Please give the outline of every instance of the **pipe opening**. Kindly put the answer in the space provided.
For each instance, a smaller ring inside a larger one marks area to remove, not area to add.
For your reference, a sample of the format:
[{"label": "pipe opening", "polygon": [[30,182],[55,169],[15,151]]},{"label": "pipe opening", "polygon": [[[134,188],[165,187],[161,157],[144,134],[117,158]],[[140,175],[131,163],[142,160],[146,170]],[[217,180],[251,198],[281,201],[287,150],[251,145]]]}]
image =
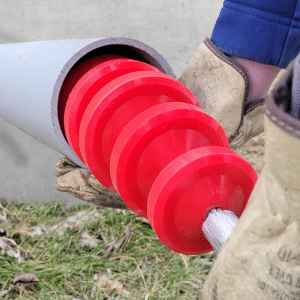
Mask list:
[{"label": "pipe opening", "polygon": [[124,56],[128,58],[132,59],[151,64],[156,67],[159,68],[159,64],[153,65],[156,63],[155,62],[151,56],[145,52],[141,50],[131,46],[125,45],[106,45],[108,46],[103,46],[92,51],[91,51],[81,58],[73,67],[70,71],[78,65],[87,60],[97,56],[100,56],[108,54],[112,54]]},{"label": "pipe opening", "polygon": [[111,45],[102,46],[93,50],[89,52],[77,61],[70,70],[67,75],[62,85],[59,96],[58,107],[58,111],[59,123],[62,133],[67,141],[64,126],[64,115],[66,103],[68,96],[72,89],[73,84],[71,84],[66,80],[71,72],[79,65],[88,60],[92,58],[101,56],[109,54],[119,55],[124,56],[130,59],[137,60],[142,62],[147,63],[155,67],[161,71],[161,72],[166,73],[166,70],[163,65],[150,54],[143,50],[135,47],[131,45],[117,44],[109,44]]}]

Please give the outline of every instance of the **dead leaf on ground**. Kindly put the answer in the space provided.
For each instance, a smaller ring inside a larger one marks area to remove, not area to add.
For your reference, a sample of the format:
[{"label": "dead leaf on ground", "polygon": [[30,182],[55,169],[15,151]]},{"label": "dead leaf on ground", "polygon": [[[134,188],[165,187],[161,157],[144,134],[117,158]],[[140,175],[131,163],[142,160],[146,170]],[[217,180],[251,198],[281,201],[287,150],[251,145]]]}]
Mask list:
[{"label": "dead leaf on ground", "polygon": [[106,246],[104,250],[104,257],[107,258],[113,254],[115,254],[123,245],[125,248],[126,243],[129,241],[132,231],[131,226],[129,225],[127,225],[124,232],[122,236],[119,240],[115,241],[114,241]]},{"label": "dead leaf on ground", "polygon": [[3,236],[2,238],[1,236],[2,241],[3,241],[9,246],[14,248],[18,246],[17,244],[14,240]]},{"label": "dead leaf on ground", "polygon": [[11,290],[4,290],[0,292],[0,299],[1,299],[8,295],[10,291]]},{"label": "dead leaf on ground", "polygon": [[96,238],[92,236],[86,231],[81,234],[81,240],[78,246],[80,247],[78,248],[86,248],[88,247],[93,248],[98,246],[98,242]]},{"label": "dead leaf on ground", "polygon": [[27,250],[21,252],[21,256],[25,261],[33,259],[35,259],[35,257],[28,248]]},{"label": "dead leaf on ground", "polygon": [[39,224],[41,225],[35,226],[35,230],[32,232],[28,233],[29,236],[33,237],[37,235],[41,235],[48,232],[48,230],[46,226],[43,224]]},{"label": "dead leaf on ground", "polygon": [[149,220],[143,217],[137,217],[133,219],[135,220],[133,221],[139,221],[145,224],[151,225],[150,224]]},{"label": "dead leaf on ground", "polygon": [[111,290],[116,290],[120,293],[122,293],[124,288],[122,284],[116,281],[110,280],[106,274],[104,274],[99,277],[98,273],[97,275],[96,273],[93,278],[96,282],[97,286],[101,289],[109,288]]},{"label": "dead leaf on ground", "polygon": [[[9,244],[9,242],[5,241],[2,236],[0,239],[0,244],[1,254],[6,254],[13,257],[17,257],[15,256],[17,255]],[[11,240],[9,239],[8,239],[6,240]]]},{"label": "dead leaf on ground", "polygon": [[52,226],[50,230],[53,232],[57,232],[59,236],[63,235],[66,231],[68,228],[78,230],[82,225],[85,222],[100,218],[101,216],[99,212],[95,209],[91,211],[86,210],[78,212],[74,215],[67,218],[67,219]]},{"label": "dead leaf on ground", "polygon": [[15,285],[18,284],[25,286],[27,286],[33,283],[39,282],[39,280],[35,274],[29,273],[31,274],[24,274],[16,276],[11,282],[11,284]]},{"label": "dead leaf on ground", "polygon": [[209,266],[213,266],[214,264],[214,262],[206,258],[197,258],[192,262],[195,263],[201,263],[201,264]]}]

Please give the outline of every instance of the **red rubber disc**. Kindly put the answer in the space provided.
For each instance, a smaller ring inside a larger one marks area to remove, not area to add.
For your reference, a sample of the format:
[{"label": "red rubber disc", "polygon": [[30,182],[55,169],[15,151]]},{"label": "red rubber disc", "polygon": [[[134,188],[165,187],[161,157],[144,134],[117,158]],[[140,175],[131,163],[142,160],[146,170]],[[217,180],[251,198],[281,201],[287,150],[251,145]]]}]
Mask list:
[{"label": "red rubber disc", "polygon": [[66,139],[66,135],[64,125],[64,116],[66,104],[70,93],[77,82],[84,74],[97,65],[109,60],[114,59],[120,58],[124,58],[123,56],[111,54],[107,54],[105,55],[93,57],[81,63],[73,68],[68,74],[64,81],[60,91],[58,105],[58,117],[61,129]]},{"label": "red rubber disc", "polygon": [[220,208],[224,210],[231,210],[239,217],[244,209],[257,180],[257,175],[252,166],[232,150],[220,147],[209,146],[192,150],[175,159],[161,172],[155,181],[149,193],[148,206],[148,217],[151,225],[161,242],[171,250],[188,255],[196,255],[213,251],[212,247],[204,236],[202,229],[203,224],[209,211],[214,208]]},{"label": "red rubber disc", "polygon": [[147,200],[149,192],[154,182],[159,174],[169,163],[182,154],[192,149],[210,145],[215,145],[225,147],[230,147],[225,133],[219,123],[200,109],[200,108],[190,104],[174,102],[157,105],[148,109],[137,116],[126,126],[119,136],[112,151],[111,162],[111,177],[114,185],[124,202],[130,209],[140,216],[147,217]]},{"label": "red rubber disc", "polygon": [[64,125],[67,139],[71,147],[78,157],[83,161],[79,145],[79,129],[83,115],[88,105],[92,99],[97,93],[102,88],[108,83],[118,77],[128,73],[139,71],[153,71],[160,72],[158,69],[148,64],[138,61],[127,59],[117,59],[104,62],[96,66],[90,70],[77,82],[69,96],[68,100],[66,104],[64,119]]},{"label": "red rubber disc", "polygon": [[110,82],[97,93],[88,106],[83,116],[79,132],[79,142],[81,153],[85,163],[97,179],[107,188],[115,191],[110,176],[110,159],[113,147],[117,138],[125,126],[137,115],[150,107],[161,103],[177,101],[191,103],[199,107],[198,101],[192,93],[183,85],[176,80],[165,74],[151,71],[141,71],[124,75]]}]

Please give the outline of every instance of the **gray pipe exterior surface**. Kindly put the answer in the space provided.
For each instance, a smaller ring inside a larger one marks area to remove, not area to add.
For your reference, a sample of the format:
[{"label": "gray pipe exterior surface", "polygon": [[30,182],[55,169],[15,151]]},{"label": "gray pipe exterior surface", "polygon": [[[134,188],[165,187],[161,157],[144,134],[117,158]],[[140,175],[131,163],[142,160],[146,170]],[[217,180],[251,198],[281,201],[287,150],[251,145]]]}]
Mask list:
[{"label": "gray pipe exterior surface", "polygon": [[106,38],[102,39],[94,39],[68,40],[37,42],[4,44],[0,44],[0,116],[34,138],[55,150],[63,154],[80,166],[87,168],[76,155],[68,144],[59,125],[58,112],[57,108],[60,91],[65,78],[74,65],[87,58],[103,54],[117,54],[147,62],[170,76],[175,77],[171,68],[161,55],[150,47],[135,40],[123,38]]}]

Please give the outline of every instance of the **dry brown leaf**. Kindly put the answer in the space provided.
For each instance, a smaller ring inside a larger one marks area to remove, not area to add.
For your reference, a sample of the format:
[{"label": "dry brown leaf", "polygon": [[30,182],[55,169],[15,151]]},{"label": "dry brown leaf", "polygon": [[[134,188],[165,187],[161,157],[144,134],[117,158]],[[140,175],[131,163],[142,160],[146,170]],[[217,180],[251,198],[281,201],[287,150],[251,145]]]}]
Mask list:
[{"label": "dry brown leaf", "polygon": [[86,231],[81,234],[81,240],[78,246],[80,247],[78,248],[86,248],[88,247],[93,248],[98,246],[98,242],[96,238],[92,236]]},{"label": "dry brown leaf", "polygon": [[150,224],[149,220],[143,217],[137,217],[133,220],[135,221],[139,221],[143,223],[147,224],[151,225]]},{"label": "dry brown leaf", "polygon": [[[22,257],[21,259],[19,248],[18,248],[16,243],[12,240],[4,237],[0,237],[0,244],[1,254],[3,255],[5,254],[11,257],[18,259],[19,262],[22,262]],[[15,248],[17,248],[17,252],[13,249],[11,245],[15,245]]]},{"label": "dry brown leaf", "polygon": [[1,239],[3,238],[0,238],[0,250],[1,248],[3,252],[5,250],[10,247]]},{"label": "dry brown leaf", "polygon": [[6,290],[2,290],[4,291],[0,292],[0,299],[1,299],[8,295],[10,291],[10,289]]},{"label": "dry brown leaf", "polygon": [[111,290],[116,290],[120,293],[124,292],[123,291],[123,285],[120,283],[116,281],[110,280],[106,274],[104,274],[99,277],[99,276],[97,273],[95,277],[94,275],[94,279],[96,280],[97,284],[100,289],[103,289],[108,287]]},{"label": "dry brown leaf", "polygon": [[26,286],[36,282],[39,282],[39,280],[35,274],[29,273],[31,274],[24,274],[16,276],[11,282],[11,284],[15,284],[13,285],[20,284]]},{"label": "dry brown leaf", "polygon": [[16,242],[14,240],[3,236],[3,237],[0,238],[5,242],[5,243],[11,247],[15,248],[16,247],[18,246]]},{"label": "dry brown leaf", "polygon": [[37,235],[41,235],[48,232],[48,228],[43,224],[40,224],[40,225],[33,227],[36,229],[32,232],[28,233],[29,236],[33,237]]},{"label": "dry brown leaf", "polygon": [[52,226],[50,229],[51,232],[57,232],[59,236],[63,235],[68,228],[78,230],[84,222],[90,221],[95,219],[99,219],[101,216],[97,210],[93,210],[91,211],[83,210],[85,211],[78,212],[74,215],[67,218],[67,219]]},{"label": "dry brown leaf", "polygon": [[27,250],[22,251],[21,254],[21,258],[26,261],[28,260],[35,259],[35,257],[28,248]]}]

